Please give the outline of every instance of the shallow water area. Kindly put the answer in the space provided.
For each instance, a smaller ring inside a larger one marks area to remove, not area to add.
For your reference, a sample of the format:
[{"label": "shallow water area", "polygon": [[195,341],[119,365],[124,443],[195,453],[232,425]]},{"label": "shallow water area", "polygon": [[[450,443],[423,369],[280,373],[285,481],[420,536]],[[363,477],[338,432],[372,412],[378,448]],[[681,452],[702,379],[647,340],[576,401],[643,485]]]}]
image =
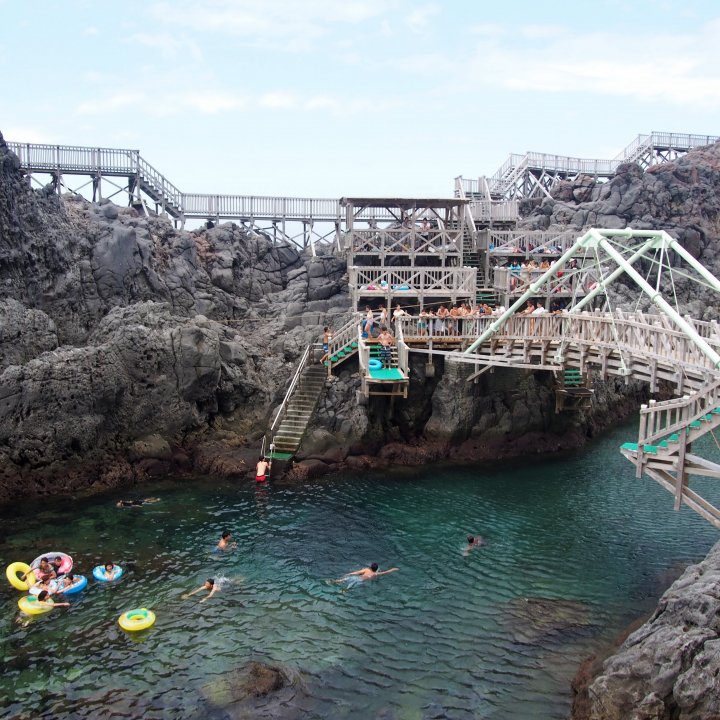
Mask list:
[{"label": "shallow water area", "polygon": [[[582,660],[642,614],[650,611],[672,577],[688,563],[700,560],[718,538],[717,530],[687,509],[674,514],[670,495],[650,480],[638,480],[617,447],[636,433],[632,424],[609,433],[583,452],[561,458],[472,468],[431,467],[373,475],[343,474],[300,486],[220,482],[206,478],[180,483],[168,480],[142,489],[140,497],[158,495],[162,502],[137,508],[115,508],[116,495],[74,501],[48,500],[3,516],[0,555],[4,566],[57,547],[75,557],[75,571],[89,576],[94,565],[113,560],[126,569],[117,583],[90,582],[87,590],[68,599],[73,606],[27,620],[17,610],[18,593],[4,579],[0,597],[0,716],[12,718],[187,718],[226,717],[222,684],[228,673],[254,660],[282,666],[297,682],[278,705],[259,698],[253,716],[299,718],[484,718],[567,718],[571,701],[570,681]],[[331,581],[374,561],[400,571],[351,587]],[[125,633],[116,622],[121,613],[142,606],[157,614],[155,626],[138,633]],[[181,596],[210,577],[222,580],[222,589],[206,603],[203,591],[184,601]],[[218,555],[211,552],[223,529],[231,531],[238,548]],[[464,553],[467,533],[480,534],[487,544]],[[717,462],[718,449],[698,442],[694,450]]]}]

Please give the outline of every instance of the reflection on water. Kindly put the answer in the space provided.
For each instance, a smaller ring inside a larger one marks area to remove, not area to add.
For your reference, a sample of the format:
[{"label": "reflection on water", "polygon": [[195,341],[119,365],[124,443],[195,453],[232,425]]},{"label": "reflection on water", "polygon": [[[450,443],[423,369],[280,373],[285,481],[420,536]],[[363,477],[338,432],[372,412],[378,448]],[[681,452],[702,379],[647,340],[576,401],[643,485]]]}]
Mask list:
[{"label": "reflection on water", "polygon": [[[162,483],[142,490],[163,500],[141,508],[115,508],[116,496],[74,502],[46,500],[4,518],[0,557],[4,565],[56,547],[73,555],[79,573],[110,560],[122,564],[126,573],[117,584],[95,584],[71,599],[72,607],[18,623],[17,594],[5,581],[0,594],[0,716],[21,718],[210,717],[227,698],[228,673],[256,660],[280,666],[297,681],[277,706],[258,700],[257,716],[418,720],[425,718],[565,718],[571,702],[569,682],[583,658],[652,606],[674,568],[702,557],[717,538],[717,531],[687,510],[673,514],[671,497],[651,481],[638,481],[616,448],[634,432],[624,429],[604,438],[587,452],[558,460],[481,468],[431,468],[380,475],[346,474],[301,486],[236,484],[199,478],[194,483]],[[372,562],[401,570],[344,592],[342,585],[326,582]],[[124,633],[116,623],[121,612],[138,607],[152,608],[158,616],[154,628],[135,634]],[[183,601],[180,597],[212,577],[225,579],[215,597],[201,604],[205,591]],[[231,530],[238,549],[219,554],[211,552],[224,529]],[[487,544],[464,553],[467,533],[481,534]]]}]

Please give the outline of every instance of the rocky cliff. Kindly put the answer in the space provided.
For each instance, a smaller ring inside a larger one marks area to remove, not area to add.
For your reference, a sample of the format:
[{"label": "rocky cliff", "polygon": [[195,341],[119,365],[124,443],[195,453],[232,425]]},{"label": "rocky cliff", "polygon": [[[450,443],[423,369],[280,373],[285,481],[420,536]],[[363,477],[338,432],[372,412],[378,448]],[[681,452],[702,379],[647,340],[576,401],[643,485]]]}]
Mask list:
[{"label": "rocky cliff", "polygon": [[629,636],[614,655],[607,660],[597,676],[583,692],[582,703],[576,703],[573,720],[692,720],[717,720],[720,716],[720,695],[718,683],[720,676],[720,543],[717,543],[703,562],[689,567],[661,598],[657,608],[649,620]]}]

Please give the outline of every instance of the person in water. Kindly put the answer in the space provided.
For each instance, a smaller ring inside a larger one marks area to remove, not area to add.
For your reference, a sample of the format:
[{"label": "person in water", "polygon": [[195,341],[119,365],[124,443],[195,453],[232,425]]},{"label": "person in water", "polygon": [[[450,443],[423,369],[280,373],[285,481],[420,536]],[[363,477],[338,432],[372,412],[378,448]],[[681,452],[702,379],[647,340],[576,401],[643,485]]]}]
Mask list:
[{"label": "person in water", "polygon": [[74,585],[76,581],[75,575],[71,573],[68,573],[58,580],[58,585],[55,591],[57,594],[61,594]]},{"label": "person in water", "polygon": [[38,566],[38,567],[32,569],[23,575],[21,579],[26,580],[31,573],[34,573],[35,582],[47,582],[57,576],[54,568],[50,563],[47,557],[42,557]]},{"label": "person in water", "polygon": [[467,544],[464,549],[464,555],[468,555],[473,548],[485,545],[485,542],[483,538],[479,536],[467,535]]},{"label": "person in water", "polygon": [[217,544],[215,549],[224,551],[225,550],[237,548],[237,542],[232,542],[232,534],[228,531],[223,531],[221,538]]},{"label": "person in water", "polygon": [[263,482],[267,480],[272,465],[272,461],[267,461],[264,456],[261,455],[258,462],[256,466],[256,482]]},{"label": "person in water", "polygon": [[335,582],[341,582],[353,577],[356,577],[360,580],[368,580],[400,570],[396,567],[383,571],[378,571],[378,564],[373,562],[370,566],[348,573]]},{"label": "person in water", "polygon": [[55,578],[59,578],[65,574],[65,573],[60,570],[61,566],[63,562],[62,556],[56,556],[54,560],[50,562],[50,563],[55,573]]},{"label": "person in water", "polygon": [[52,608],[59,607],[70,607],[70,603],[66,602],[54,602],[50,601],[50,597],[47,590],[43,590],[38,594],[37,599],[37,604],[42,607],[48,607]]},{"label": "person in water", "polygon": [[120,500],[116,503],[116,507],[120,508],[131,507],[140,507],[147,504],[152,504],[161,500],[159,499],[161,498],[152,497],[139,500],[140,499],[129,500]]},{"label": "person in water", "polygon": [[114,580],[119,573],[120,572],[120,568],[116,566],[111,562],[109,562],[104,565],[104,575],[108,581]]},{"label": "person in water", "polygon": [[191,596],[195,594],[204,590],[209,590],[209,594],[199,602],[204,602],[210,599],[219,589],[219,585],[215,583],[215,579],[209,578],[197,589],[186,594],[182,595],[182,599],[187,599]]}]

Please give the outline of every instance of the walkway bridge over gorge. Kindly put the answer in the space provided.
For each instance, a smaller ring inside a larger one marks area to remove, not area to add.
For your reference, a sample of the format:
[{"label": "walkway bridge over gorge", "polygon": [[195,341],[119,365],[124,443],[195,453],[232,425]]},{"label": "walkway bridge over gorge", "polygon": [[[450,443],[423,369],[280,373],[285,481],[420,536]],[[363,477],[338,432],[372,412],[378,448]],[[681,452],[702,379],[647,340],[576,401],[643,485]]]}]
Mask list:
[{"label": "walkway bridge over gorge", "polygon": [[[371,363],[378,354],[377,341],[363,334],[361,314],[355,313],[333,335],[325,363],[329,373],[351,358],[357,358],[361,380],[361,396],[390,395],[406,397],[410,376],[409,358],[412,353],[423,353],[431,364],[434,357],[444,356],[446,363],[471,366],[465,374],[469,382],[497,367],[553,372],[560,393],[591,392],[584,381],[590,376],[605,378],[612,375],[648,383],[651,393],[675,393],[678,399],[651,403],[641,408],[638,442],[625,443],[620,451],[636,466],[637,477],[646,474],[674,494],[676,510],[684,503],[720,529],[720,509],[690,486],[690,476],[720,477],[720,466],[692,452],[693,442],[720,426],[720,325],[715,321],[700,321],[681,315],[676,304],[666,300],[659,288],[674,290],[680,282],[698,285],[715,297],[720,293],[720,282],[665,231],[600,230],[591,228],[569,248],[506,309],[487,316],[459,317],[441,326],[415,315],[404,315],[395,321],[396,344],[389,369]],[[553,298],[553,288],[565,285],[569,274],[588,273],[586,262],[573,269],[569,263],[582,254],[593,256],[595,286],[570,298],[564,311],[526,314],[519,310],[538,295]],[[621,276],[634,283],[640,297],[655,308],[653,312],[627,312],[611,306],[610,286]],[[287,429],[279,429],[284,420],[283,407],[277,414],[269,440],[277,447],[286,449]],[[305,418],[292,417],[298,445],[312,409]]]},{"label": "walkway bridge over gorge", "polygon": [[[327,371],[357,356],[364,395],[407,396],[410,352],[445,356],[450,363],[471,363],[470,380],[497,366],[551,371],[559,378],[576,378],[558,385],[569,395],[579,391],[578,374],[618,375],[648,382],[653,393],[664,383],[681,397],[642,407],[638,443],[626,443],[621,451],[635,465],[637,475],[646,474],[674,494],[676,510],[685,503],[720,529],[720,510],[689,487],[691,474],[720,478],[720,467],[692,453],[692,442],[720,425],[720,332],[716,323],[687,319],[660,292],[675,293],[676,282],[696,282],[717,297],[720,282],[665,232],[591,230],[574,242],[566,236],[542,237],[514,229],[519,199],[547,195],[555,182],[584,173],[599,178],[610,177],[621,162],[635,161],[645,166],[670,160],[692,148],[718,141],[716,136],[654,133],[639,137],[611,162],[530,153],[511,157],[493,177],[472,181],[456,178],[455,200],[415,201],[371,201],[183,193],[134,150],[10,143],[31,183],[37,174],[49,174],[58,192],[92,186],[92,199],[99,200],[109,183],[110,198],[125,192],[131,204],[166,214],[182,224],[189,218],[217,221],[225,218],[315,251],[315,242],[327,241],[349,257],[371,257],[370,267],[357,267],[350,273],[351,297],[366,302],[378,291],[387,303],[411,293],[421,308],[428,299],[481,301],[481,283],[488,284],[491,255],[497,260],[539,254],[553,264],[516,275],[509,264],[493,270],[493,283],[509,309],[492,317],[464,318],[438,334],[433,324],[406,317],[397,322],[391,367],[377,370],[378,344],[363,336],[356,316],[335,332],[325,364]],[[309,347],[267,436],[271,443],[294,452],[298,447],[322,387],[322,374],[312,367]],[[659,313],[622,312],[612,307],[609,285],[625,274]],[[548,311],[556,298],[566,304],[563,313],[526,316],[519,313],[528,301],[539,298]],[[80,188],[68,187],[67,176],[90,177]],[[431,216],[431,229],[425,230],[415,224]],[[431,255],[437,266],[427,266]]]}]

